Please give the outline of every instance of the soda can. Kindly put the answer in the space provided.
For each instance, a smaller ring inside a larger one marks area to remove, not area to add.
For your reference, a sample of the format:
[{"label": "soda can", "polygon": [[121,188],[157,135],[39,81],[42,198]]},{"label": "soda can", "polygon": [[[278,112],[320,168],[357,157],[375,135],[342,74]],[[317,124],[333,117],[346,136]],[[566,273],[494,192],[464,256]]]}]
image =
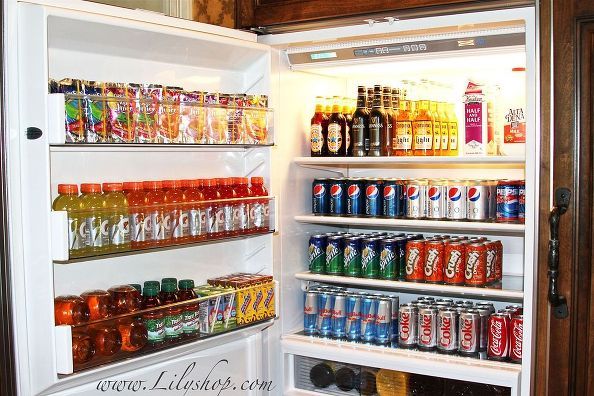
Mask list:
[{"label": "soda can", "polygon": [[517,315],[511,319],[510,325],[510,329],[509,333],[510,339],[509,356],[511,361],[515,363],[521,363],[522,357],[523,330],[523,315]]},{"label": "soda can", "polygon": [[315,335],[317,332],[318,306],[318,292],[309,290],[304,293],[304,333],[307,335]]},{"label": "soda can", "polygon": [[417,344],[420,349],[427,350],[434,350],[437,345],[437,315],[438,309],[427,305],[426,307],[419,307],[418,316],[418,337]]},{"label": "soda can", "polygon": [[427,181],[419,179],[417,180],[409,180],[406,186],[406,209],[407,207],[406,217],[414,219],[425,219],[426,214]]},{"label": "soda can", "polygon": [[501,240],[494,241],[496,242],[495,243],[497,248],[497,259],[495,265],[495,276],[498,282],[502,280],[503,253],[503,246]]},{"label": "soda can", "polygon": [[418,309],[416,305],[409,303],[400,305],[399,314],[399,331],[398,342],[400,347],[405,348],[412,348],[416,347],[417,341],[418,312]]},{"label": "soda can", "polygon": [[329,204],[329,215],[334,216],[341,216],[346,214],[346,201],[345,184],[345,180],[341,178],[331,178],[328,183],[330,195]]},{"label": "soda can", "polygon": [[377,279],[379,275],[380,262],[379,245],[380,238],[370,237],[372,238],[365,238],[362,240],[361,263],[361,274],[363,278]]},{"label": "soda can", "polygon": [[429,182],[427,189],[427,198],[426,202],[427,206],[427,218],[435,220],[444,219],[446,218],[447,196],[447,183],[443,180],[433,180]]},{"label": "soda can", "polygon": [[435,300],[435,298],[430,296],[421,296],[416,299],[419,301],[420,301],[424,302],[428,304],[432,304]]},{"label": "soda can", "polygon": [[382,213],[382,181],[378,179],[367,179],[365,183],[365,216],[372,217],[380,217]]},{"label": "soda can", "polygon": [[376,298],[376,311],[375,334],[375,343],[379,345],[388,345],[391,341],[391,322],[392,312],[391,301],[389,298],[383,297]]},{"label": "soda can", "polygon": [[396,256],[397,264],[397,279],[401,280],[405,280],[406,276],[406,247],[408,240],[406,237],[396,237],[395,239],[397,258]]},{"label": "soda can", "polygon": [[518,220],[521,224],[525,222],[525,183],[522,181],[518,183]]},{"label": "soda can", "polygon": [[342,339],[346,337],[346,293],[337,293],[333,295],[333,307],[331,315],[332,323],[332,337],[336,339]]},{"label": "soda can", "polygon": [[486,181],[480,180],[473,180],[468,182],[466,206],[466,215],[468,220],[473,221],[487,221],[489,218],[489,187]]},{"label": "soda can", "polygon": [[489,302],[482,302],[477,304],[476,305],[477,309],[487,309],[491,312],[489,313],[492,314],[496,312],[496,311],[493,304]]},{"label": "soda can", "polygon": [[333,298],[332,294],[328,291],[322,291],[318,293],[318,313],[317,330],[317,334],[322,337],[327,338],[331,337],[332,329],[332,324]]},{"label": "soda can", "polygon": [[489,220],[492,221],[496,219],[497,205],[497,187],[498,181],[496,180],[488,180],[487,183],[489,190]]},{"label": "soda can", "polygon": [[312,235],[309,240],[309,268],[310,272],[320,274],[324,274],[326,269],[326,252],[327,236],[318,234],[319,235]]},{"label": "soda can", "polygon": [[496,268],[497,266],[498,253],[497,250],[498,248],[496,242],[492,241],[487,241],[489,242],[485,242],[486,254],[486,284],[489,285],[493,284],[498,281],[496,274],[497,270]]},{"label": "soda can", "polygon": [[344,238],[340,235],[336,235],[327,238],[326,252],[326,274],[333,275],[342,275],[344,268]]},{"label": "soda can", "polygon": [[382,213],[384,217],[391,218],[395,218],[402,217],[403,213],[403,186],[395,179],[384,179],[383,182],[382,192],[383,197],[382,204]]},{"label": "soda can", "polygon": [[437,348],[438,352],[448,354],[456,353],[458,349],[458,331],[457,327],[458,323],[458,315],[455,309],[448,308],[438,310],[437,323]]},{"label": "soda can", "polygon": [[483,287],[486,286],[486,247],[484,242],[474,242],[468,244],[466,247],[465,279],[465,286]]},{"label": "soda can", "polygon": [[346,297],[346,325],[345,327],[347,340],[352,341],[358,341],[361,337],[361,298],[358,294],[352,293],[348,293]]},{"label": "soda can", "polygon": [[347,194],[346,209],[346,216],[362,216],[364,213],[365,204],[364,185],[364,180],[357,178],[354,178],[346,180],[345,185],[346,190]]},{"label": "soda can", "polygon": [[327,215],[329,212],[329,180],[326,178],[317,178],[313,180],[312,187],[312,213],[315,215]]},{"label": "soda can", "polygon": [[398,248],[397,243],[395,239],[383,239],[379,241],[380,260],[379,261],[379,279],[388,280],[396,280],[398,273]]},{"label": "soda can", "polygon": [[424,278],[427,283],[443,283],[444,261],[444,243],[440,240],[428,240],[425,245],[426,247],[426,255],[424,267]]},{"label": "soda can", "polygon": [[362,237],[358,236],[353,236],[344,238],[344,275],[350,277],[361,277],[361,255]]},{"label": "soda can", "polygon": [[406,281],[419,282],[423,282],[425,278],[424,271],[426,247],[426,240],[409,240],[406,245]]},{"label": "soda can", "polygon": [[368,343],[373,343],[375,339],[375,335],[376,309],[375,299],[371,296],[364,294],[361,298],[361,341]]},{"label": "soda can", "polygon": [[465,281],[465,269],[466,243],[461,241],[457,242],[450,241],[446,242],[444,248],[444,274],[443,279],[445,284],[454,285],[464,285]]},{"label": "soda can", "polygon": [[447,199],[446,218],[449,220],[466,220],[467,183],[463,180],[449,180],[447,187]]},{"label": "soda can", "polygon": [[518,222],[518,197],[519,193],[518,184],[509,180],[500,180],[497,185],[497,199],[496,222]]},{"label": "soda can", "polygon": [[488,335],[487,358],[493,360],[503,361],[507,360],[509,353],[509,346],[510,342],[509,337],[509,330],[511,318],[507,313],[495,313],[490,316],[488,323]]},{"label": "soda can", "polygon": [[390,295],[386,297],[389,298],[391,302],[391,310],[392,308],[391,317],[391,337],[393,342],[396,342],[398,338],[398,334],[399,330],[398,326],[399,314],[399,297],[395,295]]},{"label": "soda can", "polygon": [[475,310],[479,313],[480,319],[480,325],[479,350],[482,352],[487,350],[488,334],[488,321],[491,314],[491,310],[487,307],[483,307],[477,306]]},{"label": "soda can", "polygon": [[459,315],[459,346],[458,350],[461,355],[470,356],[475,356],[479,353],[480,333],[480,314],[475,310],[469,309],[471,310],[462,311]]},{"label": "soda can", "polygon": [[523,313],[523,308],[521,305],[517,304],[513,304],[511,305],[507,305],[505,309],[505,310],[510,312],[512,317],[515,316],[522,315]]}]

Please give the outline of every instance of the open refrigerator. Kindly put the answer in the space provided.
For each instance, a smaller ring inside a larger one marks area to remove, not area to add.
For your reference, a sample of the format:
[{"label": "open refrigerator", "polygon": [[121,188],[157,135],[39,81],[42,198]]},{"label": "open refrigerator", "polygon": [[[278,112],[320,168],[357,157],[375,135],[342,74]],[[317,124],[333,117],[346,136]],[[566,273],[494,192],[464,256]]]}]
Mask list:
[{"label": "open refrigerator", "polygon": [[[312,395],[323,393],[300,388],[297,363],[308,357],[508,387],[513,395],[529,395],[532,381],[536,250],[538,231],[536,219],[539,152],[536,8],[509,9],[403,20],[388,19],[359,25],[263,36],[171,18],[147,12],[129,10],[80,1],[38,0],[25,2],[7,1],[7,35],[16,45],[7,51],[7,82],[9,102],[17,104],[6,109],[10,128],[8,138],[11,244],[17,364],[20,394],[101,394],[101,381],[140,381],[155,394],[166,394],[183,381],[211,378],[228,379],[239,385],[220,394],[266,394],[257,381],[272,381],[271,394]],[[512,67],[526,68],[526,149],[523,155],[476,157],[310,157],[309,126],[316,96],[355,96],[358,85],[398,85],[400,81],[425,79],[450,85],[448,101],[455,102],[459,120],[463,120],[462,96],[469,78],[505,85]],[[222,177],[227,176],[263,176],[270,195],[270,228],[264,234],[182,246],[75,259],[68,258],[65,217],[51,210],[58,183]],[[276,281],[276,316],[232,331],[80,370],[73,366],[69,326],[54,326],[53,297],[173,275],[201,283],[212,277],[237,272],[271,274]],[[517,364],[347,343],[303,336],[303,292],[313,283],[345,285],[353,289],[396,292],[404,302],[423,295],[493,301],[497,307],[519,302],[524,308],[523,362]],[[212,145],[192,144],[68,144],[64,142],[64,97],[48,93],[48,80],[68,77],[99,81],[152,82],[203,91],[269,95],[270,141],[265,144]],[[329,277],[308,272],[308,236],[337,230],[358,232],[384,230],[426,233],[498,237],[504,244],[503,288],[470,288]],[[526,187],[525,224],[484,223],[315,216],[311,215],[311,185],[313,178],[338,176],[352,177],[524,179]],[[202,388],[195,394],[217,394],[220,390]],[[244,380],[255,382],[251,390],[239,388]]]}]

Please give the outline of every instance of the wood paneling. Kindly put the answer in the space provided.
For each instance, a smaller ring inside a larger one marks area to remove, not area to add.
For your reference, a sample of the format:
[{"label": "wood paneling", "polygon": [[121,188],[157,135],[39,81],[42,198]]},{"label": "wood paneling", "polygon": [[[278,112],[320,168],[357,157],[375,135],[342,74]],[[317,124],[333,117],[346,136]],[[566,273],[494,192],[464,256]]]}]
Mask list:
[{"label": "wood paneling", "polygon": [[235,27],[235,0],[193,0],[193,5],[192,10],[193,16],[193,20],[200,22],[222,26],[231,28]]}]

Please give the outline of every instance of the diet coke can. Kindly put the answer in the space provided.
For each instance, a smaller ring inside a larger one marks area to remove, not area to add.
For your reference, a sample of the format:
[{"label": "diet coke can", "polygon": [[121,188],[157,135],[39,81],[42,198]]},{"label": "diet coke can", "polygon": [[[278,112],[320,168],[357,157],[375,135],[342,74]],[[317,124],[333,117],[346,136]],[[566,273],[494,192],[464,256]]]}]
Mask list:
[{"label": "diet coke can", "polygon": [[465,277],[465,285],[469,286],[480,287],[486,286],[486,245],[482,242],[474,242],[467,245],[466,250]]},{"label": "diet coke can", "polygon": [[416,305],[409,303],[407,304],[401,304],[399,311],[399,346],[403,348],[415,348],[417,341],[418,309]]},{"label": "diet coke can", "polygon": [[445,243],[444,252],[444,275],[443,277],[444,283],[451,285],[464,285],[465,281],[465,266],[466,262],[465,258],[466,254],[466,243],[461,241],[449,241]]},{"label": "diet coke can", "polygon": [[470,356],[475,356],[479,353],[480,333],[480,314],[475,310],[469,309],[471,310],[462,311],[459,316],[459,346],[458,350],[461,355]]},{"label": "diet coke can", "polygon": [[482,180],[473,180],[468,182],[469,184],[467,188],[466,213],[468,220],[475,221],[487,221],[489,218],[489,187],[487,182]]},{"label": "diet coke can", "polygon": [[427,192],[427,198],[426,203],[427,207],[426,211],[428,219],[432,219],[437,220],[446,218],[447,194],[447,183],[443,180],[432,180],[428,183]]},{"label": "diet coke can", "polygon": [[517,315],[511,319],[509,336],[510,334],[510,342],[509,355],[511,361],[517,363],[521,363],[522,357],[523,328],[523,315]]},{"label": "diet coke can", "polygon": [[488,359],[502,361],[507,360],[509,353],[509,327],[511,319],[508,313],[497,312],[491,315],[488,324],[488,336],[487,355]]},{"label": "diet coke can", "polygon": [[406,281],[419,282],[423,282],[425,278],[424,270],[426,253],[426,241],[421,239],[422,240],[411,240],[407,242],[406,249]]},{"label": "diet coke can", "polygon": [[458,320],[458,316],[456,311],[450,308],[439,309],[438,315],[437,332],[437,352],[449,354],[456,353],[458,349],[458,332],[457,328]]},{"label": "diet coke can", "polygon": [[430,306],[420,306],[418,313],[418,336],[417,345],[420,349],[427,350],[434,350],[437,345],[437,308]]},{"label": "diet coke can", "polygon": [[440,240],[428,240],[426,243],[426,253],[424,270],[425,280],[428,283],[443,283],[444,259],[444,243]]},{"label": "diet coke can", "polygon": [[427,185],[427,180],[416,179],[418,180],[409,180],[406,186],[406,217],[414,219],[422,219],[426,217],[426,207]]},{"label": "diet coke can", "polygon": [[447,203],[446,216],[448,220],[466,220],[467,183],[463,180],[449,180],[447,187]]}]

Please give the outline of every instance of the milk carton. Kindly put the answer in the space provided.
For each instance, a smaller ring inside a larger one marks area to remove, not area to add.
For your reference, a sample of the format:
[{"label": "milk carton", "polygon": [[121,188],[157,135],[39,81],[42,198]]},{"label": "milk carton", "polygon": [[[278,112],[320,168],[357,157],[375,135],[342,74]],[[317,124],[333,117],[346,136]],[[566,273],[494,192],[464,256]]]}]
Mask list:
[{"label": "milk carton", "polygon": [[471,156],[483,156],[487,155],[489,148],[488,108],[488,103],[486,98],[484,86],[473,82],[469,81],[464,97],[464,114],[465,134],[464,155]]}]

